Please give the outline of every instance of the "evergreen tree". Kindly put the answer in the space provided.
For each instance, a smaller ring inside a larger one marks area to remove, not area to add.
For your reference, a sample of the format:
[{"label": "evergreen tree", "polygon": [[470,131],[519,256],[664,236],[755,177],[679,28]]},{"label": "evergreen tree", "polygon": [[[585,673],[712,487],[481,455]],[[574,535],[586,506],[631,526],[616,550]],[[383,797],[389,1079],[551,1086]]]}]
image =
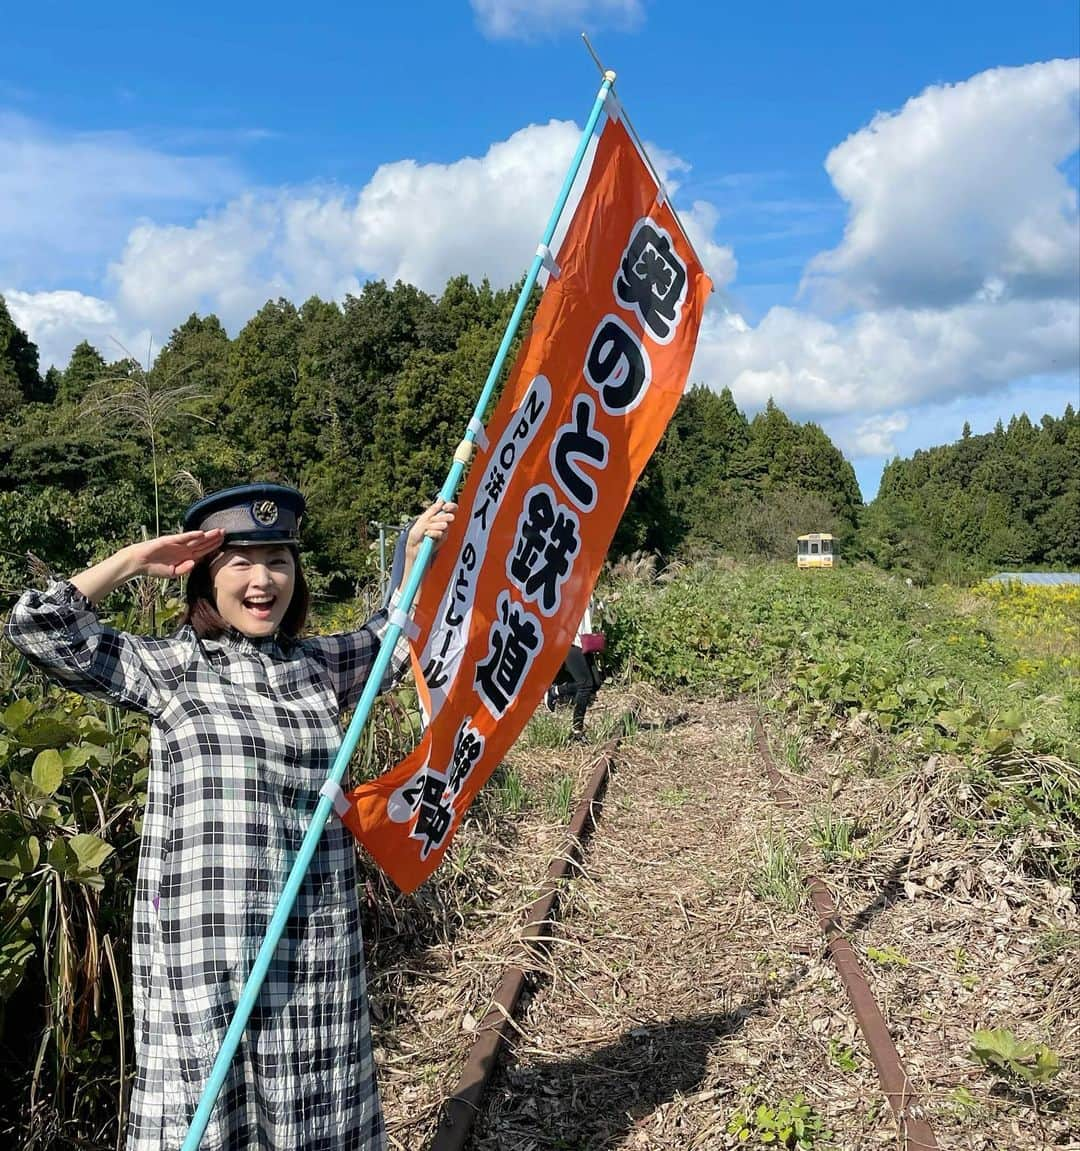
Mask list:
[{"label": "evergreen tree", "polygon": [[106,374],[106,363],[99,351],[85,339],[76,346],[60,381],[57,398],[63,405],[74,406],[83,399],[90,387]]},{"label": "evergreen tree", "polygon": [[1075,514],[1080,495],[1080,422],[1070,404],[1060,420],[1045,414],[1037,426],[1023,412],[1010,419],[1007,429],[999,419],[991,435],[964,435],[957,443],[915,452],[910,460],[894,460],[885,470],[872,513],[864,523],[863,540],[868,555],[884,566],[898,566],[889,541],[912,529],[938,559],[928,567],[953,579],[973,575],[991,568],[1080,564],[1080,533]]},{"label": "evergreen tree", "polygon": [[6,360],[0,359],[0,419],[7,419],[14,415],[16,409],[22,405],[23,397],[18,378],[12,365]]},{"label": "evergreen tree", "polygon": [[772,401],[749,423],[736,406],[729,388],[718,394],[699,384],[686,391],[659,446],[637,486],[616,537],[615,551],[641,547],[667,554],[683,552],[790,555],[797,535],[809,530],[830,531],[844,540],[853,530],[862,503],[853,469],[818,426],[793,423]]},{"label": "evergreen tree", "polygon": [[446,349],[446,334],[438,336],[434,349],[426,340],[434,334],[443,332],[434,300],[414,286],[397,282],[391,290],[383,281],[371,281],[365,285],[359,296],[348,296],[343,307],[342,345],[341,350],[342,362],[347,368],[340,381],[340,416],[346,434],[358,450],[371,441],[376,413],[392,393],[395,379],[413,352],[422,347],[437,351]]},{"label": "evergreen tree", "polygon": [[50,366],[43,377],[40,398],[40,402],[51,404],[55,402],[58,397],[64,374],[54,366]]},{"label": "evergreen tree", "polygon": [[39,359],[37,347],[21,329],[17,327],[10,315],[4,297],[0,294],[0,413],[11,412],[23,402],[46,402],[47,398],[39,372]]},{"label": "evergreen tree", "polygon": [[339,305],[312,297],[299,309],[300,329],[298,339],[298,370],[291,425],[291,434],[295,451],[304,466],[327,453],[328,445],[341,443],[341,411],[350,387],[346,382],[353,370],[346,357],[344,349],[344,317]]},{"label": "evergreen tree", "polygon": [[246,464],[241,471],[251,477],[296,482],[300,463],[290,436],[299,375],[299,347],[302,324],[296,307],[284,298],[267,303],[244,327],[230,346],[220,421],[221,430],[243,453]]},{"label": "evergreen tree", "polygon": [[[141,525],[153,526],[156,479],[162,531],[174,527],[185,504],[197,493],[257,478],[299,483],[308,498],[307,561],[320,589],[344,594],[371,564],[370,522],[413,515],[437,492],[489,369],[518,293],[453,277],[437,299],[409,285],[372,282],[341,305],[313,298],[298,309],[286,300],[268,301],[231,340],[216,317],[192,315],[174,330],[149,371],[128,360],[109,365],[89,342],[78,345],[63,373],[51,368],[33,396],[54,404],[30,403],[14,367],[7,372],[8,420],[0,422],[0,496],[9,525],[0,522],[0,546],[18,551],[37,532],[45,559],[63,568],[85,553],[138,536]],[[749,422],[727,389],[717,392],[700,384],[688,389],[632,496],[615,541],[614,553],[643,547],[664,554],[792,555],[797,534],[812,529],[848,534],[861,508],[853,471],[818,425],[793,422],[773,402]],[[1076,415],[1069,409],[1064,420],[1016,421],[993,437],[967,437],[953,451],[921,453],[886,470],[880,498],[865,516],[869,539],[883,560],[919,574],[935,552],[961,557],[976,548],[1002,556],[1039,554],[1056,563],[1073,553],[1076,489],[1059,478],[1079,448]],[[86,401],[144,399],[140,412],[159,394],[178,400],[167,428],[157,421],[145,448],[118,409],[103,421],[86,420]],[[536,292],[523,319],[522,339],[540,295]],[[940,494],[919,507],[926,490]]]},{"label": "evergreen tree", "polygon": [[719,395],[704,385],[693,385],[682,397],[662,440],[634,492],[616,538],[616,551],[627,551],[642,548],[669,555],[684,547],[714,542],[718,521],[724,517],[740,484],[733,477],[733,461],[742,458],[748,442],[748,425],[727,387]]},{"label": "evergreen tree", "polygon": [[199,395],[216,398],[220,396],[226,384],[230,341],[219,319],[213,313],[203,318],[193,312],[184,323],[174,329],[168,341],[162,348],[153,366],[153,372],[160,377],[189,383]]}]

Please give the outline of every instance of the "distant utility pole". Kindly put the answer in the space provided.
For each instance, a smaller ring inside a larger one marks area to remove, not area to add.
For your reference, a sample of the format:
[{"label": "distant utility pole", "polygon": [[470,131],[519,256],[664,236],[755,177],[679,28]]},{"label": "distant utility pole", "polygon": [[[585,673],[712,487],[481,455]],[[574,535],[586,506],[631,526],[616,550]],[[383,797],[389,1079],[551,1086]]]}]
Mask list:
[{"label": "distant utility pole", "polygon": [[379,558],[380,592],[384,599],[388,589],[389,573],[387,565],[387,556],[388,530],[397,536],[412,520],[405,520],[397,523],[377,520],[373,520],[368,522],[371,527],[378,530],[379,536]]}]

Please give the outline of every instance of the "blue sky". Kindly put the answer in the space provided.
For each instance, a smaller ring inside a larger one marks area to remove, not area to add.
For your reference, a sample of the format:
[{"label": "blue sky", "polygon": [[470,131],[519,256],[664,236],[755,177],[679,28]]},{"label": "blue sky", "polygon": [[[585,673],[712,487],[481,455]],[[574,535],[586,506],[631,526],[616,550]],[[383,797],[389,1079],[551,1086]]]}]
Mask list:
[{"label": "blue sky", "polygon": [[976,433],[1022,409],[1035,417],[1080,399],[1077,184],[1080,17],[1072,3],[768,3],[750,7],[674,0],[446,0],[411,4],[200,4],[24,4],[5,14],[5,65],[0,78],[0,290],[47,360],[62,363],[78,339],[89,338],[107,353],[161,343],[192,309],[218,312],[233,333],[268,296],[341,296],[372,276],[407,278],[434,292],[457,270],[507,283],[525,270],[598,78],[577,36],[588,28],[640,133],[646,140],[717,284],[692,379],[731,388],[743,409],[757,411],[771,394],[794,418],[819,420],[853,462],[868,499],[889,456],[957,438],[966,418]]}]

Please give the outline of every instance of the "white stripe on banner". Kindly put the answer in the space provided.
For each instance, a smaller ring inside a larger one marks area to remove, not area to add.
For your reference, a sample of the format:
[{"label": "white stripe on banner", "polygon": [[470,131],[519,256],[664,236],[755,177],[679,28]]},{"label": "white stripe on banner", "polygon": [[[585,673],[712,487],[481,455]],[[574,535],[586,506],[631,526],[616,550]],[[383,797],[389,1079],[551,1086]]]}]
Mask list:
[{"label": "white stripe on banner", "polygon": [[516,414],[493,451],[488,455],[486,471],[454,569],[454,577],[444,592],[429,638],[420,654],[420,662],[430,695],[430,711],[427,722],[439,713],[459,672],[469,634],[478,576],[485,558],[494,522],[503,496],[522,457],[552,409],[550,381],[540,374],[532,382]]}]

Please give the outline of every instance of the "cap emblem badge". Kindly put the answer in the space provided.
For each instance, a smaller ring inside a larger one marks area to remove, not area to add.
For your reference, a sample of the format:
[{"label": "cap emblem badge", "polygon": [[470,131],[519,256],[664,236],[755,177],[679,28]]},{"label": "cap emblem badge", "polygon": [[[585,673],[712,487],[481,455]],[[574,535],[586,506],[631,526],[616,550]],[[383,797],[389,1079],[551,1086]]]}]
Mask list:
[{"label": "cap emblem badge", "polygon": [[254,502],[252,506],[252,514],[255,521],[264,527],[270,527],[277,522],[279,514],[277,504],[271,500],[260,500]]}]

